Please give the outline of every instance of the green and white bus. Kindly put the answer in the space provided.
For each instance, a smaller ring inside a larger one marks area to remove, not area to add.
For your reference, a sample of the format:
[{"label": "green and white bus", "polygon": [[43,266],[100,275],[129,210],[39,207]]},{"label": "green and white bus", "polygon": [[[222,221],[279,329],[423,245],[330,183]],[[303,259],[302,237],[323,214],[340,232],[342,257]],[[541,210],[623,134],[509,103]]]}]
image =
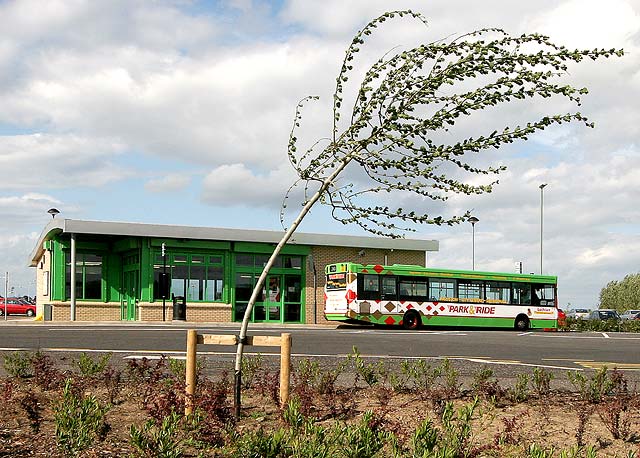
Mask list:
[{"label": "green and white bus", "polygon": [[324,315],[327,320],[401,326],[407,329],[415,329],[426,326],[508,327],[523,331],[529,329],[558,329],[557,276],[437,269],[411,265],[364,265],[348,262],[326,265],[325,302]]}]

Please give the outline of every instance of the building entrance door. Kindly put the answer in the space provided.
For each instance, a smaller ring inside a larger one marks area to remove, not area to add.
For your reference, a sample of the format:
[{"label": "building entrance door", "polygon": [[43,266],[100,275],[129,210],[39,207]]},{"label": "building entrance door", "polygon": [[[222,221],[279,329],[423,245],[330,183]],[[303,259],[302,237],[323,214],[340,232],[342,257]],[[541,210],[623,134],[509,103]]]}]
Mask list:
[{"label": "building entrance door", "polygon": [[130,321],[132,320],[136,320],[137,316],[137,297],[139,290],[138,280],[139,276],[139,270],[125,270],[123,273],[123,286],[121,304],[121,319]]},{"label": "building entrance door", "polygon": [[266,280],[259,299],[262,302],[256,302],[254,312],[254,322],[282,322],[282,305],[283,301],[282,288],[282,275],[269,275]]}]

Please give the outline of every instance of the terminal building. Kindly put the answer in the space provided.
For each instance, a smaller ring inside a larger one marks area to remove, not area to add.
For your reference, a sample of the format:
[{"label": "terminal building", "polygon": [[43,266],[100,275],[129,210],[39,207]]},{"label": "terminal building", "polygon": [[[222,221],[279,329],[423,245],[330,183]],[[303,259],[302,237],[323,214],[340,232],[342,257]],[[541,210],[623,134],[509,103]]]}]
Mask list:
[{"label": "terminal building", "polygon": [[[254,285],[284,232],[273,231],[94,221],[53,218],[43,231],[30,257],[30,266],[36,270],[36,290],[37,312],[47,321],[169,321],[176,319],[192,322],[241,322]],[[426,265],[427,253],[439,250],[435,240],[395,239],[376,237],[302,233],[295,233],[271,268],[262,293],[253,309],[252,322],[292,323],[323,323],[325,264],[350,261],[365,264],[403,264]],[[166,286],[168,290],[163,292],[163,278],[167,278]]]}]

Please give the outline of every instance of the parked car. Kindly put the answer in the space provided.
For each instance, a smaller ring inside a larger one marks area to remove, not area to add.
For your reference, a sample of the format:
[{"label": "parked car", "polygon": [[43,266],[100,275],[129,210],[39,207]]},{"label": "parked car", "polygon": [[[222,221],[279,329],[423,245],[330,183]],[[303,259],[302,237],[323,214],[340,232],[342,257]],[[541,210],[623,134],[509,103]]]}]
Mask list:
[{"label": "parked car", "polygon": [[30,317],[35,316],[36,312],[36,308],[35,304],[29,303],[19,298],[15,298],[9,297],[7,301],[8,305],[5,305],[5,299],[0,297],[0,316],[3,316],[5,313],[5,308],[7,308],[7,315],[25,315]]},{"label": "parked car", "polygon": [[566,321],[567,315],[562,309],[558,309],[558,314],[557,323],[559,327],[561,327],[566,326]]},{"label": "parked car", "polygon": [[629,310],[625,311],[622,315],[621,313],[620,317],[623,321],[624,320],[634,319],[635,316],[639,314],[640,314],[640,310],[636,309],[637,310]]},{"label": "parked car", "polygon": [[612,309],[598,309],[591,311],[587,319],[594,320],[620,320],[620,316],[616,310]]},{"label": "parked car", "polygon": [[567,317],[584,319],[588,318],[590,311],[590,310],[582,308],[577,308],[579,309],[572,309],[567,313]]}]

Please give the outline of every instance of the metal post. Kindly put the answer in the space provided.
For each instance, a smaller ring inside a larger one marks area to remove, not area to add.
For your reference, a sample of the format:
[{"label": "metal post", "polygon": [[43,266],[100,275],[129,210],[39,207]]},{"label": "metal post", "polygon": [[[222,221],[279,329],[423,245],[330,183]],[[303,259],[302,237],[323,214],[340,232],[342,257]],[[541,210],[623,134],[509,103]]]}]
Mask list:
[{"label": "metal post", "polygon": [[76,235],[74,232],[71,236],[70,271],[70,313],[70,321],[76,321]]},{"label": "metal post", "polygon": [[166,246],[164,241],[161,246],[162,255],[163,259],[163,274],[162,283],[163,284],[159,285],[162,291],[162,310],[163,322],[166,321],[166,298],[167,292],[165,287],[166,281]]},{"label": "metal post", "polygon": [[468,220],[472,225],[472,270],[475,270],[475,225],[479,220],[479,219],[473,216],[468,219]]},{"label": "metal post", "polygon": [[539,186],[540,190],[540,274],[543,275],[543,188],[548,185],[544,183]]}]

